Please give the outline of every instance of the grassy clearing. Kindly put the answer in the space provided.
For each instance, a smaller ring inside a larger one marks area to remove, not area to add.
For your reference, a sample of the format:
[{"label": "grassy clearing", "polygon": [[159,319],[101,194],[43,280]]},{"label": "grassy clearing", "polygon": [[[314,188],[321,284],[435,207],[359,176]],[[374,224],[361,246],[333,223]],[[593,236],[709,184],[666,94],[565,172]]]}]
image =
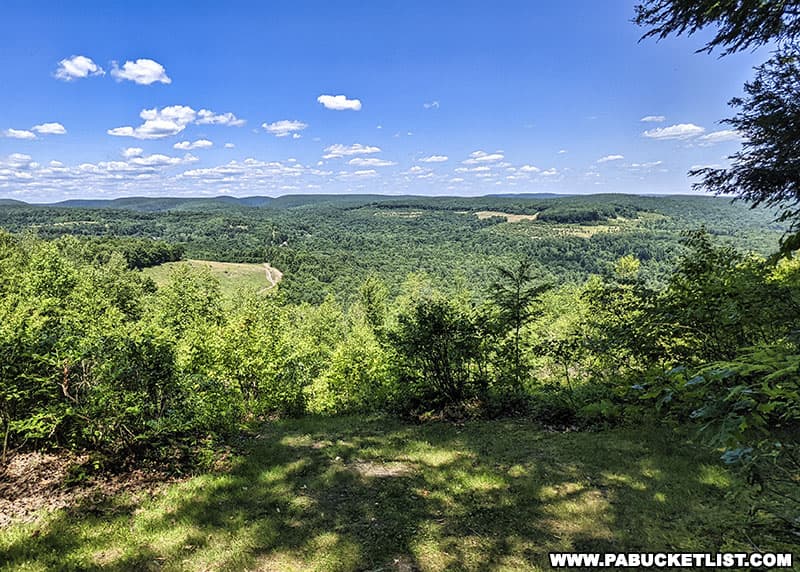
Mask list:
[{"label": "grassy clearing", "polygon": [[446,424],[408,425],[395,420],[354,418],[288,420],[267,425],[250,450],[226,472],[202,475],[137,498],[123,495],[52,513],[36,524],[16,525],[0,532],[0,568],[7,570],[95,569],[100,570],[532,570],[547,569],[547,550],[605,551],[672,550],[699,551],[746,550],[740,530],[747,508],[725,499],[739,485],[717,462],[661,430],[616,430],[598,433],[544,433],[521,421],[475,422],[460,426]]},{"label": "grassy clearing", "polygon": [[500,217],[505,218],[507,223],[514,223],[526,220],[535,220],[538,218],[538,214],[529,215],[508,213],[496,211],[480,211],[473,213],[481,220],[494,217]]},{"label": "grassy clearing", "polygon": [[170,270],[176,265],[187,264],[199,268],[206,268],[219,279],[223,293],[229,295],[242,288],[248,288],[266,291],[278,283],[282,277],[282,272],[266,264],[232,263],[202,260],[186,260],[177,262],[171,262],[144,269],[143,272],[154,280],[156,284],[160,286],[166,283],[169,279]]}]

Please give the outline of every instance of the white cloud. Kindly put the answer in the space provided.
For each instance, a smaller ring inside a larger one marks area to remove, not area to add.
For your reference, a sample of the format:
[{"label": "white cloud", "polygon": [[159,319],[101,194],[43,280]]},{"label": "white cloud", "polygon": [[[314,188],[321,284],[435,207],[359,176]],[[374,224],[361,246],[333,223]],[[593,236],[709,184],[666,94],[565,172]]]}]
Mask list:
[{"label": "white cloud", "polygon": [[624,159],[624,155],[615,154],[613,155],[608,155],[601,158],[596,161],[598,163],[602,163],[620,160]]},{"label": "white cloud", "polygon": [[425,157],[419,159],[419,162],[428,163],[436,163],[445,162],[449,160],[449,156],[439,155],[433,155]]},{"label": "white cloud", "polygon": [[213,142],[209,140],[205,139],[199,139],[192,142],[188,141],[188,140],[173,144],[173,148],[181,150],[188,150],[204,148],[209,148],[213,146]]},{"label": "white cloud", "polygon": [[143,149],[136,147],[130,147],[123,150],[121,154],[127,159],[140,156],[143,154]]},{"label": "white cloud", "polygon": [[132,81],[140,85],[150,85],[157,82],[166,84],[170,84],[172,80],[167,76],[165,68],[156,61],[149,59],[137,59],[135,62],[131,61],[126,61],[120,69],[115,61],[112,65],[111,75],[119,81],[126,80]]},{"label": "white cloud", "polygon": [[318,102],[322,104],[325,108],[338,111],[347,110],[359,111],[362,107],[360,99],[349,99],[344,95],[338,95],[334,96],[330,95],[320,95],[317,99]]},{"label": "white cloud", "polygon": [[7,158],[7,164],[15,168],[26,167],[32,164],[32,158],[30,155],[18,153],[11,153]]},{"label": "white cloud", "polygon": [[364,167],[375,167],[392,166],[398,164],[392,161],[375,158],[371,158],[356,157],[347,162],[350,165]]},{"label": "white cloud", "polygon": [[324,149],[325,155],[323,155],[323,159],[328,159],[339,158],[345,156],[349,156],[367,154],[377,153],[381,151],[380,147],[372,146],[367,146],[358,143],[347,146],[340,144],[334,144]]},{"label": "white cloud", "polygon": [[690,123],[688,124],[678,124],[662,128],[658,128],[642,132],[642,136],[649,138],[663,140],[674,140],[672,139],[682,140],[695,137],[705,132],[705,128]]},{"label": "white cloud", "polygon": [[433,100],[435,101],[423,103],[423,107],[426,109],[438,109],[440,108],[440,104],[438,100]]},{"label": "white cloud", "polygon": [[740,132],[736,130],[721,130],[706,134],[699,138],[700,140],[709,145],[722,142],[733,141],[741,142],[745,139]]},{"label": "white cloud", "polygon": [[666,120],[666,117],[662,115],[648,115],[650,116],[641,117],[640,122],[658,122],[658,123],[662,122]]},{"label": "white cloud", "polygon": [[378,172],[373,169],[368,169],[364,170],[357,170],[353,172],[341,171],[337,174],[340,179],[361,178],[370,178],[378,176]]},{"label": "white cloud", "polygon": [[656,161],[640,163],[632,163],[629,167],[636,169],[643,168],[645,169],[655,167],[661,165],[663,162],[660,160]]},{"label": "white cloud", "polygon": [[568,151],[565,149],[560,149],[558,152],[558,154],[566,154]]},{"label": "white cloud", "polygon": [[222,194],[252,195],[255,189],[275,195],[291,189],[316,188],[337,183],[343,185],[342,191],[352,188],[360,181],[365,182],[378,175],[370,170],[357,171],[339,179],[335,173],[305,166],[298,161],[266,162],[250,158],[208,168],[182,169],[180,167],[196,162],[197,158],[189,154],[179,158],[164,154],[142,155],[135,146],[125,159],[67,166],[59,162],[50,162],[42,166],[32,160],[30,156],[19,154],[0,159],[0,192],[44,200],[73,197],[142,195],[147,196],[161,196],[198,195],[215,196]]},{"label": "white cloud", "polygon": [[237,118],[234,114],[230,112],[218,114],[206,109],[201,109],[197,114],[198,118],[196,123],[200,125],[207,124],[221,125],[238,127],[243,126],[246,122],[245,120]]},{"label": "white cloud", "polygon": [[161,154],[151,154],[153,155],[136,157],[130,159],[129,164],[144,167],[153,167],[155,168],[172,166],[196,162],[198,158],[188,153],[183,158],[177,157],[173,157]]},{"label": "white cloud", "polygon": [[88,57],[79,55],[64,59],[59,62],[58,67],[54,75],[58,79],[65,81],[69,81],[90,77],[88,76],[104,75],[104,70]]},{"label": "white cloud", "polygon": [[10,138],[23,139],[29,140],[36,139],[36,135],[32,131],[26,130],[21,130],[10,128],[4,131],[5,136]]},{"label": "white cloud", "polygon": [[470,158],[462,162],[465,164],[475,164],[491,162],[495,162],[504,159],[504,155],[500,152],[491,153],[487,153],[481,150],[479,150],[470,154]]},{"label": "white cloud", "polygon": [[232,149],[235,148],[235,144],[229,142],[224,144],[224,148],[228,149]]},{"label": "white cloud", "polygon": [[175,135],[183,131],[187,125],[192,123],[199,124],[241,125],[244,121],[236,119],[232,113],[221,114],[217,115],[207,110],[196,111],[190,107],[178,105],[161,108],[144,109],[140,113],[140,118],[144,120],[143,124],[137,127],[125,126],[107,130],[108,135],[131,137],[142,139],[156,139]]},{"label": "white cloud", "polygon": [[107,131],[109,135],[133,137],[140,139],[156,139],[178,134],[190,123],[195,120],[196,114],[192,107],[175,105],[162,108],[145,109],[140,112],[140,118],[146,121],[140,126],[135,128],[130,126],[118,127]]},{"label": "white cloud", "polygon": [[168,120],[147,120],[143,125],[136,128],[129,126],[114,128],[107,130],[108,135],[117,136],[131,137],[139,139],[156,139],[175,135],[184,130],[185,126]]},{"label": "white cloud", "polygon": [[542,170],[537,167],[532,165],[524,165],[518,169],[521,170],[519,171],[526,173],[537,173],[541,171]]},{"label": "white cloud", "polygon": [[460,173],[470,173],[468,172],[477,173],[483,173],[491,171],[491,167],[487,166],[477,166],[469,168],[463,167],[457,168],[453,171]]},{"label": "white cloud", "polygon": [[185,125],[194,121],[197,113],[189,106],[177,105],[165,107],[159,110],[159,108],[145,109],[140,113],[140,117],[145,120],[162,120],[173,121],[181,125]]},{"label": "white cloud", "polygon": [[281,120],[269,124],[264,122],[262,126],[266,131],[278,137],[285,137],[290,135],[295,136],[295,135],[299,136],[298,132],[307,128],[308,124],[295,120]]},{"label": "white cloud", "polygon": [[554,168],[552,168],[541,172],[542,177],[543,176],[554,176],[558,174],[558,171]]},{"label": "white cloud", "polygon": [[41,134],[56,134],[60,135],[68,133],[65,128],[62,124],[55,122],[51,123],[45,123],[34,126],[32,129],[34,131]]}]

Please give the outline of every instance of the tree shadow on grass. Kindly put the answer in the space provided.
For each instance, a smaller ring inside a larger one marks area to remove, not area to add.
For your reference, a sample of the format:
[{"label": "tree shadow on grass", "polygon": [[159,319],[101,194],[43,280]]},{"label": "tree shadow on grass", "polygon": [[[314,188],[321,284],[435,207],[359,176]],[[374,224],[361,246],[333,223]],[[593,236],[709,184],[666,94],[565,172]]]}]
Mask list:
[{"label": "tree shadow on grass", "polygon": [[693,450],[671,450],[671,441],[630,432],[546,434],[523,422],[496,422],[410,426],[386,419],[296,419],[266,426],[247,456],[225,474],[205,475],[171,488],[168,494],[138,507],[111,498],[99,514],[87,514],[88,506],[58,513],[33,536],[0,544],[0,560],[18,565],[26,561],[60,569],[136,570],[467,570],[548,568],[547,551],[719,550],[741,517],[722,501],[731,484],[726,474],[704,475],[708,468]]}]

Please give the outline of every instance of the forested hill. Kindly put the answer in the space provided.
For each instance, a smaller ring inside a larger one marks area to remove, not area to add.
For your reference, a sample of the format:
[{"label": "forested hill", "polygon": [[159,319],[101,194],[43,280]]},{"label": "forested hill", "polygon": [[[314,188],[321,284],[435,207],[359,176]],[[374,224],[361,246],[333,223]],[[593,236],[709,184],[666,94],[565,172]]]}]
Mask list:
[{"label": "forested hill", "polygon": [[[191,209],[222,208],[235,206],[248,207],[263,207],[284,208],[325,203],[334,204],[360,204],[376,202],[393,201],[399,199],[414,198],[435,201],[444,197],[435,197],[359,194],[338,195],[334,194],[311,194],[293,195],[289,194],[277,197],[261,196],[235,197],[229,196],[207,197],[128,197],[112,199],[73,199],[52,203],[36,203],[30,204],[23,201],[8,199],[0,199],[0,206],[12,205],[75,208],[112,208],[142,211],[163,211],[187,208]],[[489,195],[479,198],[488,199],[544,199],[569,197],[569,195],[546,193],[522,193]]]},{"label": "forested hill", "polygon": [[70,201],[53,205],[0,204],[0,228],[13,233],[31,232],[47,240],[69,235],[82,237],[156,239],[175,247],[165,256],[135,256],[136,260],[163,261],[182,251],[189,258],[234,262],[269,263],[285,272],[283,289],[292,300],[318,302],[331,293],[346,302],[368,274],[378,275],[395,291],[410,273],[424,271],[441,287],[463,286],[478,293],[495,267],[523,256],[533,259],[543,277],[555,283],[581,282],[593,274],[604,274],[620,256],[631,254],[640,259],[644,276],[658,283],[671,273],[682,250],[681,234],[701,227],[739,249],[766,254],[774,251],[784,230],[770,212],[720,198],[684,196],[642,196],[609,194],[584,196],[487,196],[475,198],[360,195],[289,195],[280,197],[156,198],[127,198],[104,201]]}]

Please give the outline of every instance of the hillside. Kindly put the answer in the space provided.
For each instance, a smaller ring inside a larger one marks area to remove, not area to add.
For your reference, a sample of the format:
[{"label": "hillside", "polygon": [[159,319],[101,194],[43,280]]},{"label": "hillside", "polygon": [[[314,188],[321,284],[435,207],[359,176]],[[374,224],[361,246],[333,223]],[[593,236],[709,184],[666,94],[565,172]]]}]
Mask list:
[{"label": "hillside", "polygon": [[772,213],[720,198],[680,196],[650,197],[612,194],[562,197],[397,197],[370,195],[301,195],[270,198],[165,199],[133,198],[101,202],[71,202],[69,206],[28,206],[0,209],[0,227],[12,232],[32,229],[43,239],[67,235],[145,237],[180,245],[188,258],[235,263],[272,263],[286,273],[283,289],[292,299],[319,302],[328,294],[350,300],[364,277],[375,273],[395,291],[410,273],[424,271],[440,285],[464,284],[477,290],[491,278],[491,267],[528,255],[551,281],[562,283],[583,280],[593,274],[603,274],[618,257],[631,253],[641,261],[644,273],[654,282],[665,279],[682,250],[681,233],[703,227],[734,246],[766,254],[774,250],[785,227],[772,222]]}]

